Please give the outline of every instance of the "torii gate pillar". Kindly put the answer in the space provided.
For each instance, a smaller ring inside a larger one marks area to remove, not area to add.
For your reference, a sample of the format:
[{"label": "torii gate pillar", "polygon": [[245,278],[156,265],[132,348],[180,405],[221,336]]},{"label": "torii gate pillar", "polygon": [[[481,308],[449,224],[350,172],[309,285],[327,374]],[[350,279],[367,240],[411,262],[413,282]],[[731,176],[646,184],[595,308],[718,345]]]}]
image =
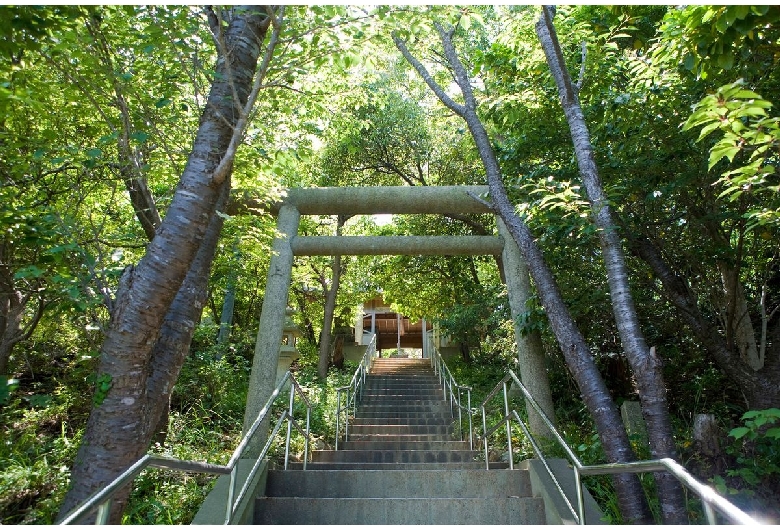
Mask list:
[{"label": "torii gate pillar", "polygon": [[[294,257],[291,242],[297,233],[300,218],[300,214],[294,206],[282,205],[279,211],[277,221],[278,237],[274,240],[259,324],[259,328],[252,367],[243,430],[244,434],[248,431],[261,409],[265,404],[276,386],[276,376],[280,345],[282,340],[292,267]],[[267,436],[267,419],[247,448],[246,458],[258,457]]]}]

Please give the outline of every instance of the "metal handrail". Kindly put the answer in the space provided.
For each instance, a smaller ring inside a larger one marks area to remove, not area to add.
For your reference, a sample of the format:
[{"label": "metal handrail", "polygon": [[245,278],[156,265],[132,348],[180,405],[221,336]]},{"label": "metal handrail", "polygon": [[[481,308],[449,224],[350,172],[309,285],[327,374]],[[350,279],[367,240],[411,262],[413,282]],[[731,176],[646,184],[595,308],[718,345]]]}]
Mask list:
[{"label": "metal handrail", "polygon": [[[584,494],[581,477],[586,476],[664,471],[668,472],[700,498],[709,524],[717,524],[716,511],[732,523],[746,525],[761,524],[735,506],[708,486],[703,484],[690,474],[681,464],[670,458],[622,463],[613,463],[590,465],[583,465],[528,390],[511,369],[507,374],[491,391],[480,405],[483,427],[483,435],[479,437],[484,444],[486,465],[489,469],[488,456],[488,437],[505,423],[507,430],[510,469],[513,469],[513,461],[510,420],[514,417],[531,444],[534,452],[542,463],[572,515],[579,524],[585,524]],[[514,409],[510,411],[508,401],[507,382],[511,380],[515,383],[538,414],[557,442],[565,452],[573,467],[575,478],[577,501],[577,510],[575,510],[552,471],[538,444],[529,429],[526,423]],[[500,388],[503,388],[505,416],[488,430],[486,423],[486,412],[485,405],[496,396]]]},{"label": "metal handrail", "polygon": [[[348,441],[350,409],[352,412],[354,418],[358,404],[362,398],[362,394],[367,374],[370,368],[372,361],[376,354],[376,347],[377,335],[373,334],[364,354],[348,385],[337,388],[336,421],[335,449],[338,450],[340,436],[341,414],[344,413],[344,442]],[[345,393],[346,398],[342,408],[342,395]]]},{"label": "metal handrail", "polygon": [[[226,510],[225,524],[231,524],[237,510],[246,495],[257,472],[283,422],[287,420],[288,426],[285,444],[285,458],[284,469],[288,467],[290,439],[292,426],[305,437],[303,467],[305,471],[309,455],[311,404],[292,374],[288,370],[273,392],[248,431],[243,437],[226,465],[213,464],[205,462],[188,461],[152,454],[144,455],[110,483],[91,495],[57,524],[64,525],[74,523],[93,509],[97,509],[95,524],[107,524],[113,494],[129,483],[143,471],[149,467],[181,471],[222,475],[231,474]],[[235,495],[237,476],[237,464],[263,421],[286,385],[290,381],[289,406],[282,413],[278,419],[260,454],[243,484],[239,494]],[[293,416],[296,394],[306,403],[306,426],[303,430]]]},{"label": "metal handrail", "polygon": [[[462,424],[462,412],[465,410],[467,414],[469,425],[469,442],[470,450],[473,450],[473,444],[474,438],[472,417],[474,412],[471,408],[471,386],[459,385],[450,371],[437,348],[431,344],[428,349],[431,351],[431,361],[435,374],[440,378],[440,382],[444,390],[444,400],[449,400],[451,413],[457,408],[458,418],[458,428],[461,441],[464,441],[464,434]],[[466,406],[463,406],[462,391],[466,391],[467,402]]]}]

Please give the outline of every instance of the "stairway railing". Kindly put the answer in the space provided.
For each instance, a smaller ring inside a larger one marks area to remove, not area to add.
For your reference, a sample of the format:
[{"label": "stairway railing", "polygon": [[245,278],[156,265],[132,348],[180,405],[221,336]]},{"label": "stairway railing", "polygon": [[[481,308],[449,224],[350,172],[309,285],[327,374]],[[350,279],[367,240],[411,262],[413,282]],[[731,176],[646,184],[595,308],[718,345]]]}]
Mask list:
[{"label": "stairway railing", "polygon": [[[61,520],[58,524],[74,524],[93,510],[97,510],[95,524],[106,524],[109,514],[113,495],[149,467],[187,472],[204,473],[220,475],[231,475],[226,506],[225,524],[231,524],[238,508],[246,496],[257,473],[284,421],[287,420],[284,469],[288,468],[290,442],[293,427],[304,436],[304,452],[303,469],[305,469],[309,456],[311,404],[292,374],[288,371],[258,414],[251,427],[243,437],[226,465],[213,464],[205,462],[188,461],[147,453],[110,483],[93,494]],[[235,494],[237,483],[237,464],[247,449],[251,440],[281,394],[289,381],[289,404],[279,417],[260,454],[242,485],[238,495]],[[306,424],[304,430],[294,416],[294,408],[296,395],[306,404]]]},{"label": "stairway railing", "polygon": [[[348,441],[350,410],[354,418],[358,404],[361,400],[367,374],[370,368],[372,360],[376,355],[376,334],[373,334],[371,339],[361,360],[349,384],[345,386],[337,388],[336,419],[335,450],[338,450],[340,435],[341,417],[343,412],[344,416],[343,424],[344,426],[344,442]],[[342,407],[342,395],[344,395],[345,399]]]},{"label": "stairway railing", "polygon": [[[471,403],[471,387],[458,384],[443,359],[437,348],[429,342],[427,351],[431,352],[431,363],[434,370],[439,379],[444,391],[444,399],[450,401],[450,407],[452,414],[457,408],[458,420],[458,427],[460,440],[464,442],[464,432],[462,424],[462,418],[464,411],[468,419],[468,438],[470,450],[473,450],[474,439]],[[463,404],[463,391],[466,395],[466,405]]]},{"label": "stairway railing", "polygon": [[[585,524],[584,494],[581,477],[583,476],[664,471],[671,473],[685,486],[700,498],[709,524],[718,524],[716,511],[731,523],[747,525],[760,524],[709,487],[698,481],[682,465],[670,458],[665,458],[624,463],[613,463],[584,466],[576,456],[528,390],[520,381],[513,371],[509,370],[507,374],[486,397],[480,406],[482,416],[483,434],[479,438],[484,447],[486,465],[489,469],[488,454],[488,438],[504,424],[506,427],[510,469],[513,469],[511,433],[511,419],[516,421],[529,441],[537,457],[542,463],[572,515],[579,524]],[[514,382],[543,421],[572,464],[576,482],[577,510],[575,510],[552,471],[536,440],[531,433],[526,423],[515,410],[509,409],[508,386],[509,381]],[[500,389],[503,389],[504,417],[488,429],[486,405],[497,396]]]}]

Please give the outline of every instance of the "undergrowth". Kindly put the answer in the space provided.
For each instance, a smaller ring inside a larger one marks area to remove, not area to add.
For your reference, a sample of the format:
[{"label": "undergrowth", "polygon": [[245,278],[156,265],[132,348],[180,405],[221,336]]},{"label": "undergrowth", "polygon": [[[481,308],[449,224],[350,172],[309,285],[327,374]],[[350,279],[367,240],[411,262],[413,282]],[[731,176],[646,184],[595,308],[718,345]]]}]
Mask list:
[{"label": "undergrowth", "polygon": [[[50,378],[48,387],[22,391],[24,384],[8,396],[0,407],[0,521],[4,524],[53,524],[70,483],[70,469],[75,458],[91,405],[91,384],[89,374],[94,372],[95,359],[83,357],[69,371],[77,379],[60,382],[57,378]],[[231,344],[215,345],[216,327],[203,324],[197,328],[191,350],[172,393],[167,436],[151,444],[150,452],[187,460],[226,464],[240,441],[254,344],[254,332],[234,333]],[[218,477],[205,474],[192,474],[148,468],[135,479],[131,495],[123,517],[123,524],[189,524]],[[291,368],[312,406],[311,429],[315,443],[331,445],[335,442],[335,388],[348,384],[357,364],[346,362],[343,370],[331,369],[325,383],[317,378],[316,349],[299,342],[302,356]],[[304,438],[296,433],[291,438],[291,460],[303,459]],[[281,465],[284,457],[284,435],[274,440],[269,457]],[[297,401],[294,416],[305,426],[305,407]],[[273,411],[274,420],[287,405],[287,399],[279,399]]]}]

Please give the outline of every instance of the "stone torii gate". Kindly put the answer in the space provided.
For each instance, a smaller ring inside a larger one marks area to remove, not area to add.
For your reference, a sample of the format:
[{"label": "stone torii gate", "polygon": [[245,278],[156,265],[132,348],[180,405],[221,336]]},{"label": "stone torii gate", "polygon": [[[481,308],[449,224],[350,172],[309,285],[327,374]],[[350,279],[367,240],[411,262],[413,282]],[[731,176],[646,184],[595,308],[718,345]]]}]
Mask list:
[{"label": "stone torii gate", "polygon": [[498,218],[499,236],[297,236],[300,215],[445,214],[492,213],[487,204],[475,198],[488,193],[488,186],[392,186],[378,187],[303,188],[289,189],[285,198],[270,209],[277,215],[277,236],[273,245],[249,385],[244,422],[244,433],[248,430],[275,388],[277,367],[294,256],[325,255],[502,255],[512,316],[515,323],[521,379],[551,418],[553,410],[543,358],[531,356],[517,327],[518,316],[525,311],[525,302],[530,290],[527,269],[516,244]]}]

